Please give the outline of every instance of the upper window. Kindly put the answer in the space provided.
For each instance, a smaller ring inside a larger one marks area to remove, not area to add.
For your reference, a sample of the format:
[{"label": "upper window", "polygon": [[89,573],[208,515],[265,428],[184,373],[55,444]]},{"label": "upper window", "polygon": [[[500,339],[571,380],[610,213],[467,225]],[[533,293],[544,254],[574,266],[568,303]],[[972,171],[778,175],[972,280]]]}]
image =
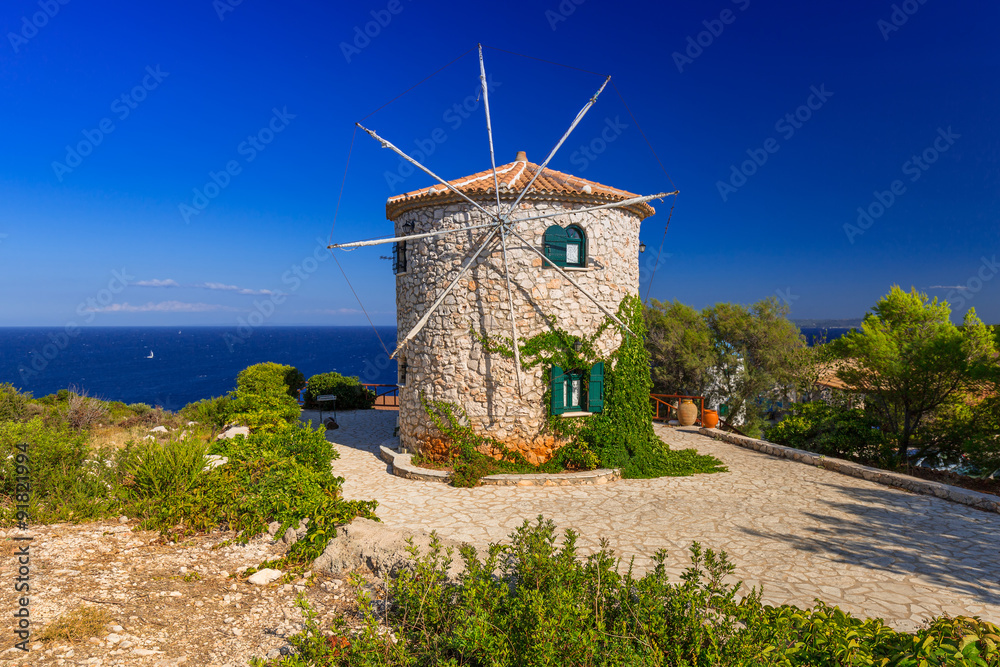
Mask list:
[{"label": "upper window", "polygon": [[585,267],[587,260],[586,236],[579,226],[574,225],[564,228],[554,224],[546,230],[544,236],[544,253],[556,265],[562,267]]}]

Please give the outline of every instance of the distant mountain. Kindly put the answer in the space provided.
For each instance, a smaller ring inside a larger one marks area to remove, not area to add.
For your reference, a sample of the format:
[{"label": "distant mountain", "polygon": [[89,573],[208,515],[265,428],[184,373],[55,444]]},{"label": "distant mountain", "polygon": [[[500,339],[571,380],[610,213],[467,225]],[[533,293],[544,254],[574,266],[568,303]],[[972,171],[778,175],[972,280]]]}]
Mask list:
[{"label": "distant mountain", "polygon": [[860,328],[862,322],[862,318],[854,318],[852,319],[792,319],[791,322],[802,328],[838,329],[839,328]]}]

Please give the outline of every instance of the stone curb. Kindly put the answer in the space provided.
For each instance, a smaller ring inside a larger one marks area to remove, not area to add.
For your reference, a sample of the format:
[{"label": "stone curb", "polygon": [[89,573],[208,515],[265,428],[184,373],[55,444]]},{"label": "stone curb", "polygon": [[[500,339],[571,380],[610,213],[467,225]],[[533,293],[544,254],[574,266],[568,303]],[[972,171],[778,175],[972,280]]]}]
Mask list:
[{"label": "stone curb", "polygon": [[[570,486],[601,485],[620,480],[622,475],[619,469],[596,469],[598,470],[557,474],[510,474],[492,475],[482,478],[481,485],[488,486]],[[397,452],[390,446],[398,439],[394,438],[379,445],[379,457],[391,466],[392,474],[407,479],[446,483],[450,482],[450,472],[418,467],[412,463],[412,455]]]},{"label": "stone curb", "polygon": [[722,431],[717,429],[699,428],[698,432],[704,435],[773,456],[783,458],[818,467],[884,485],[902,488],[913,492],[932,496],[966,505],[983,510],[1000,513],[1000,497],[965,489],[950,485],[891,472],[836,458],[828,457],[814,453]]}]

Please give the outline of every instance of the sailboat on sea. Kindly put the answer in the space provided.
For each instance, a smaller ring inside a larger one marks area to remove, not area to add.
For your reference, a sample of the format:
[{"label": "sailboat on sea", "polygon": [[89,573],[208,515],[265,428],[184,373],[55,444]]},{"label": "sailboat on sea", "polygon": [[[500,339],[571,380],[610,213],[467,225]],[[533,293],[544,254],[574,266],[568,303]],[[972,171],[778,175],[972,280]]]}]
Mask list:
[{"label": "sailboat on sea", "polygon": [[154,354],[152,350],[150,350],[149,355],[145,358],[150,359],[154,358]]}]

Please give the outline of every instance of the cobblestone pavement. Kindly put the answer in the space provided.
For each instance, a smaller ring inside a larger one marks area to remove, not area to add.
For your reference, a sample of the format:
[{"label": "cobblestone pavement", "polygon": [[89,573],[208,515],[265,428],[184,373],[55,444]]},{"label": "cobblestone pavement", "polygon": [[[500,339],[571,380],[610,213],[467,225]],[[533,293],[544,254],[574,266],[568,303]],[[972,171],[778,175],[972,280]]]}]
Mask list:
[{"label": "cobblestone pavement", "polygon": [[911,630],[935,615],[977,615],[994,622],[1000,621],[1000,516],[932,497],[918,495],[718,442],[695,432],[656,426],[659,433],[674,449],[692,448],[723,460],[730,472],[650,480],[624,480],[600,487],[482,487],[464,490],[437,483],[406,480],[391,475],[376,453],[378,444],[392,435],[395,412],[362,411],[339,414],[341,428],[327,433],[342,455],[333,467],[345,479],[346,498],[379,500],[378,515],[386,525],[402,529],[436,530],[441,536],[482,546],[503,539],[525,520],[541,515],[580,533],[581,552],[591,553],[603,537],[620,556],[635,556],[638,571],[647,568],[656,549],[668,549],[670,572],[679,573],[686,563],[688,546],[694,541],[729,554],[736,567],[736,575],[750,586],[764,586],[764,602],[811,607],[816,598],[862,616],[878,616],[900,629]]}]

